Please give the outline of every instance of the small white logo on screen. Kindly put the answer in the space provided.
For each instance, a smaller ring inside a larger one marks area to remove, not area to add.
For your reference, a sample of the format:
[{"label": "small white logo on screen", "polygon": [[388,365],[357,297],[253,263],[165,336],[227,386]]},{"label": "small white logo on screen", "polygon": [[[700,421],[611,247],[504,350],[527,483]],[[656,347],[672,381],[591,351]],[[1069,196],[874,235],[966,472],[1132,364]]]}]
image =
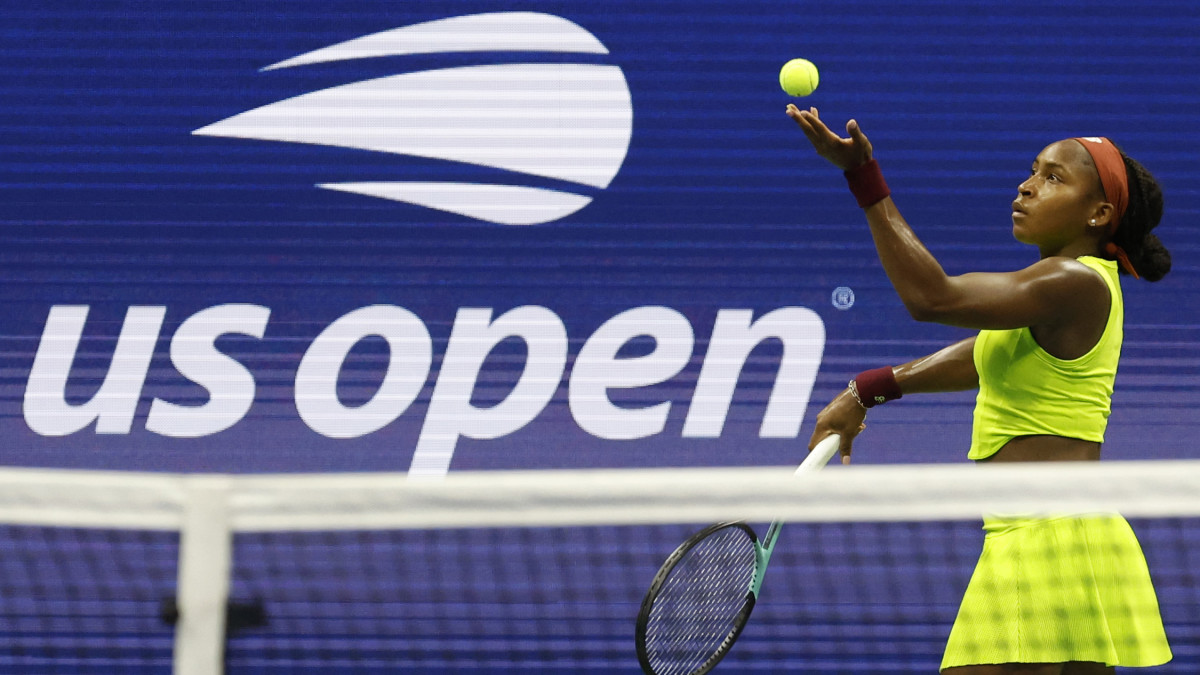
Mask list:
[{"label": "small white logo on screen", "polygon": [[[191,132],[196,135],[314,144],[445,160],[510,171],[517,175],[545,177],[592,188],[607,188],[624,163],[632,133],[632,101],[622,70],[614,65],[533,62],[431,69],[360,81],[303,94],[235,115]],[[563,17],[531,12],[504,12],[459,16],[397,28],[328,46],[266,67],[264,71],[330,62],[400,55],[496,51],[607,54],[607,48],[591,33]],[[555,221],[584,208],[593,198],[587,194],[523,185],[458,182],[373,181],[317,184],[319,188],[405,202],[499,224],[526,225]]]},{"label": "small white logo on screen", "polygon": [[832,294],[832,303],[834,307],[840,310],[845,310],[849,309],[854,305],[855,297],[853,290],[851,288],[842,286],[835,289]]}]

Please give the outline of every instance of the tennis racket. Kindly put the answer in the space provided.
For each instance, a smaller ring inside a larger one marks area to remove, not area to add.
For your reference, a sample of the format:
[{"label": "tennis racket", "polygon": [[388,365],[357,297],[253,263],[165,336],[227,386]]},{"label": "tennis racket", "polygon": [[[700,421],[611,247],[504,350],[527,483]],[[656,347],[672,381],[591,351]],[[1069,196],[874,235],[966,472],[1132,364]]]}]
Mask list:
[{"label": "tennis racket", "polygon": [[[712,670],[730,650],[744,628],[755,605],[771,555],[783,522],[778,520],[771,523],[760,543],[753,529],[744,522],[719,523],[704,528],[690,537],[669,556],[655,576],[643,601],[637,618],[635,635],[637,656],[646,675],[702,675]],[[799,476],[819,470],[837,453],[841,436],[833,435],[821,441],[795,472]]]}]

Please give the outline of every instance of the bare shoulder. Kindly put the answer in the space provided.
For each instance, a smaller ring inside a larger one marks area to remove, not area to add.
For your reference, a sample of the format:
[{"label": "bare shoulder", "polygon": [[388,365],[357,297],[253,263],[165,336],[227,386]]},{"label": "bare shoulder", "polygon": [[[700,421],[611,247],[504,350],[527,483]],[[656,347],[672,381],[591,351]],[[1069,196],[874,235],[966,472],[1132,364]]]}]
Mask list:
[{"label": "bare shoulder", "polygon": [[1106,282],[1098,271],[1072,258],[1064,257],[1048,257],[1026,269],[1038,278],[1031,283],[1044,303],[1058,308],[1052,314],[1029,326],[1034,338],[1042,348],[1053,356],[1064,359],[1074,359],[1086,354],[1102,336],[1109,319],[1112,298]]},{"label": "bare shoulder", "polygon": [[1018,273],[1019,282],[1033,301],[1053,311],[1028,325],[1048,325],[1072,323],[1083,318],[1099,314],[1105,316],[1110,300],[1110,294],[1106,283],[1098,272],[1074,258],[1059,256],[1052,256],[1040,260]]},{"label": "bare shoulder", "polygon": [[1072,326],[1089,334],[1103,330],[1110,309],[1111,293],[1100,272],[1073,258],[1061,256],[1053,256],[1041,260],[1026,269],[1037,276],[1031,285],[1043,300],[1058,307],[1054,317],[1039,323],[1042,327],[1059,326]]},{"label": "bare shoulder", "polygon": [[1109,294],[1107,285],[1099,272],[1074,258],[1062,256],[1052,256],[1040,260],[1024,270],[1028,277],[1028,281],[1033,282],[1049,290],[1053,289],[1059,294],[1070,296],[1077,294],[1095,295],[1107,299]]},{"label": "bare shoulder", "polygon": [[1098,273],[1092,268],[1075,258],[1066,256],[1052,256],[1041,259],[1032,265],[1028,269],[1039,269],[1049,273],[1072,274],[1083,274],[1099,279]]}]

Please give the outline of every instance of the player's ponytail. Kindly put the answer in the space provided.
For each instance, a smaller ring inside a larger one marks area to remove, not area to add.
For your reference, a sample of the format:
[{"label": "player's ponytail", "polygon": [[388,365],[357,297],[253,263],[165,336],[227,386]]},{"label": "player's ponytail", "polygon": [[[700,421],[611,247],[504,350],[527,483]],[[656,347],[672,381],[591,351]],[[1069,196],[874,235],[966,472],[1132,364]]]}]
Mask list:
[{"label": "player's ponytail", "polygon": [[1150,232],[1159,224],[1163,214],[1163,198],[1160,186],[1147,169],[1122,151],[1121,156],[1125,164],[1129,189],[1129,204],[1112,241],[1123,249],[1140,277],[1151,282],[1161,280],[1171,269],[1171,255],[1157,236]]}]

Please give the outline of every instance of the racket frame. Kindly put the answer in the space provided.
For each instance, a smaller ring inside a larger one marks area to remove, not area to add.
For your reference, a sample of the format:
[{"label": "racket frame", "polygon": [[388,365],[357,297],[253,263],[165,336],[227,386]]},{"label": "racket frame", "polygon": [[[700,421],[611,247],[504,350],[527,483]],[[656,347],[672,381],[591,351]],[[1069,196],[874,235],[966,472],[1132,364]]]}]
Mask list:
[{"label": "racket frame", "polygon": [[675,569],[676,563],[696,546],[718,531],[730,528],[738,528],[750,539],[755,551],[755,569],[751,586],[746,595],[742,606],[732,619],[732,628],[721,643],[699,667],[691,671],[686,675],[703,675],[709,672],[723,659],[742,632],[756,603],[757,593],[755,584],[761,586],[763,560],[769,560],[772,551],[763,547],[752,527],[742,521],[727,521],[706,526],[689,537],[666,559],[655,576],[640,606],[635,629],[635,643],[638,660],[646,675],[658,675],[650,661],[650,656],[646,647],[646,638],[651,609],[658,598],[660,590]]},{"label": "racket frame", "polygon": [[[742,521],[732,521],[713,524],[699,530],[682,543],[664,562],[655,576],[640,606],[635,629],[635,646],[639,662],[646,675],[658,675],[649,660],[645,644],[650,612],[664,583],[674,569],[676,563],[693,548],[713,533],[731,527],[737,527],[748,535],[753,545],[755,554],[755,568],[743,606],[733,618],[733,627],[727,636],[707,660],[687,675],[704,675],[709,672],[725,657],[744,629],[754,608],[765,577],[765,573],[783,524],[782,519],[771,522],[760,542],[752,527]],[[840,448],[840,435],[831,434],[818,443],[796,470],[794,475],[799,478],[818,471],[825,466]]]}]

